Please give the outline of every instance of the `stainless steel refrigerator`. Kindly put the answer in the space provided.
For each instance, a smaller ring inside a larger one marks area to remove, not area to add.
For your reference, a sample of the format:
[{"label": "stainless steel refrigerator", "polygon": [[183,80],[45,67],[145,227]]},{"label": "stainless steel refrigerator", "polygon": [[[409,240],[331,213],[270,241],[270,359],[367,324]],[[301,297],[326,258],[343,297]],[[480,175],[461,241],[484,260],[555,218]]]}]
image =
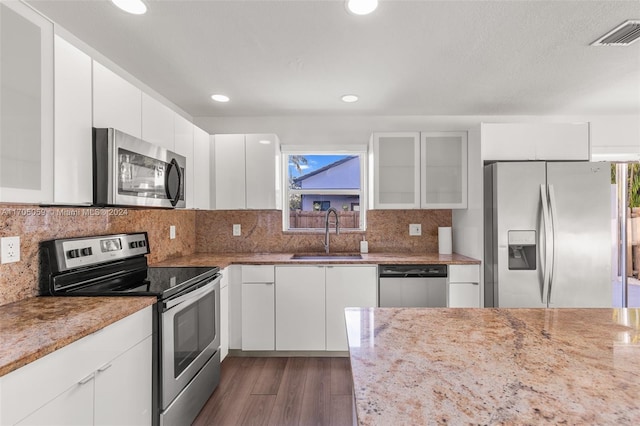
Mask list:
[{"label": "stainless steel refrigerator", "polygon": [[485,281],[485,306],[506,307],[610,307],[612,303],[611,265],[610,164],[605,162],[498,162],[484,167]]}]

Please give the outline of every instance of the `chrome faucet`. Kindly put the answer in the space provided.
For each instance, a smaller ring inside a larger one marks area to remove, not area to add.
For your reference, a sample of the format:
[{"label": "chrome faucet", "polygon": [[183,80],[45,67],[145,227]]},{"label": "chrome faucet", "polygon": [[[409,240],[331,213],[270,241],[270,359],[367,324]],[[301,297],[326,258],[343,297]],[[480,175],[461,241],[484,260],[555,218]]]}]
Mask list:
[{"label": "chrome faucet", "polygon": [[325,251],[328,255],[330,246],[329,231],[329,217],[331,212],[335,213],[336,222],[335,220],[336,231],[336,235],[340,234],[339,233],[339,223],[338,212],[334,207],[330,207],[326,212],[325,221],[325,238],[324,245]]}]

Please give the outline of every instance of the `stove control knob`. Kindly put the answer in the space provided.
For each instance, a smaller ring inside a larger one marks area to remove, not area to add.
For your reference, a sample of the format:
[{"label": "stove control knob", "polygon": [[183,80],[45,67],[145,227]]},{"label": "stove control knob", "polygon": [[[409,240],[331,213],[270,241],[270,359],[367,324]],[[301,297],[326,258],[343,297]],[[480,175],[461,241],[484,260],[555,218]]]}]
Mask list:
[{"label": "stove control knob", "polygon": [[138,242],[138,247],[144,247],[146,246],[146,242],[143,240],[142,240]]},{"label": "stove control knob", "polygon": [[138,247],[138,242],[136,241],[134,241],[129,244],[131,249],[136,248]]},{"label": "stove control knob", "polygon": [[80,253],[78,249],[68,250],[67,254],[69,258],[75,258],[80,257]]},{"label": "stove control knob", "polygon": [[87,247],[82,249],[81,250],[81,256],[87,256],[92,255],[92,249],[91,247]]}]

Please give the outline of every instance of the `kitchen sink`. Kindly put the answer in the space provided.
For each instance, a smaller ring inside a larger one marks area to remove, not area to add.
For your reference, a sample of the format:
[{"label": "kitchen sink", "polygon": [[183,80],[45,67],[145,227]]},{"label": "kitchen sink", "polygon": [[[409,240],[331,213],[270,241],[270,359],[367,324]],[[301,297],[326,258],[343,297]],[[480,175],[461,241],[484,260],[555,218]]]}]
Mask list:
[{"label": "kitchen sink", "polygon": [[296,260],[328,260],[326,261],[335,260],[361,260],[362,256],[359,254],[342,254],[338,253],[334,254],[325,254],[320,253],[316,254],[295,254],[290,258]]}]

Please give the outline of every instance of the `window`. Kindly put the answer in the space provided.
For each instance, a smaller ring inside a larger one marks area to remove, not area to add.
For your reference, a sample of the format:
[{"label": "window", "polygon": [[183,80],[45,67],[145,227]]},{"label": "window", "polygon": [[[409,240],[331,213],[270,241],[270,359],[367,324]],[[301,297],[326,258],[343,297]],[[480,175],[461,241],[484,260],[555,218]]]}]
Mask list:
[{"label": "window", "polygon": [[288,149],[283,145],[284,174],[284,205],[289,207],[283,210],[283,230],[310,230],[319,229],[324,230],[326,213],[329,208],[337,209],[341,229],[365,230],[365,211],[360,209],[360,205],[365,205],[365,171],[366,147],[354,151],[334,150],[319,151],[307,149]]}]

